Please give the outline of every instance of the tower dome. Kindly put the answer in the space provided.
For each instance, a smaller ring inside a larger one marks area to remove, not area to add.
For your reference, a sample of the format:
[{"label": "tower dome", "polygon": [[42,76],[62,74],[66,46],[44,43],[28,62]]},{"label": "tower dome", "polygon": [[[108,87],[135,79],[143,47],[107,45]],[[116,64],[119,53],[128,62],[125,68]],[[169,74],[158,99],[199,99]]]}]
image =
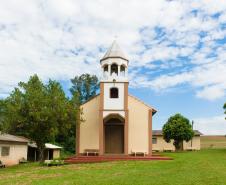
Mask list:
[{"label": "tower dome", "polygon": [[127,61],[128,63],[128,60],[119,46],[116,41],[115,39],[110,47],[106,53],[102,58],[100,61],[103,61],[110,58],[120,58]]}]

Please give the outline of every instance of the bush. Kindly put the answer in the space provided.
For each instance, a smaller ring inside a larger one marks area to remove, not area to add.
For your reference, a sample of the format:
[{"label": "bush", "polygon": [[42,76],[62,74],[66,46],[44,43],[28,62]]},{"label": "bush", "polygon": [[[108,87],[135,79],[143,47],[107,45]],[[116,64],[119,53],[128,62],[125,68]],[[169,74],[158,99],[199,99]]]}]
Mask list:
[{"label": "bush", "polygon": [[57,166],[64,165],[64,163],[65,165],[64,160],[54,159],[52,160],[45,160],[44,163],[41,163],[45,166]]}]

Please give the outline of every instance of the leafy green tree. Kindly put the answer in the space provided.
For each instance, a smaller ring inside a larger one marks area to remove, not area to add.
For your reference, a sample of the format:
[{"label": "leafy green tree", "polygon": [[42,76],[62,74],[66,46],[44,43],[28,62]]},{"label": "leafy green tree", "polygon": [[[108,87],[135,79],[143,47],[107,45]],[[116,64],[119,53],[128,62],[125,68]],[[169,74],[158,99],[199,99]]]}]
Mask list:
[{"label": "leafy green tree", "polygon": [[54,119],[56,124],[57,124],[58,132],[55,139],[55,142],[60,144],[64,146],[64,149],[71,152],[75,152],[75,139],[77,119],[77,115],[79,107],[78,98],[76,96],[70,100],[66,97],[64,92],[61,86],[58,82],[50,80],[48,85],[47,86],[48,93],[50,98],[50,106],[52,110],[53,118]]},{"label": "leafy green tree", "polygon": [[71,86],[70,90],[73,96],[79,96],[79,100],[81,104],[82,103],[86,101],[92,97],[96,95],[96,93],[99,88],[99,83],[98,79],[96,75],[84,74],[80,75],[82,76],[75,76],[75,78],[71,79],[72,84],[72,88]]},{"label": "leafy green tree", "polygon": [[50,104],[52,108],[52,112],[58,129],[58,133],[57,133],[55,138],[55,142],[63,146],[65,151],[69,151],[73,153],[75,152],[75,146],[76,128],[76,124],[80,124],[79,107],[79,103],[78,96],[74,96],[70,99],[66,97],[64,92],[61,86],[58,82],[50,80],[48,85],[47,86],[48,91],[50,99]]},{"label": "leafy green tree", "polygon": [[[84,74],[80,75],[82,76],[75,76],[72,80],[71,78],[72,86],[70,89],[71,95],[72,93],[72,97],[71,101],[74,106],[79,107],[80,105],[94,96],[95,96],[99,88],[99,83],[98,79],[96,75]],[[74,131],[76,131],[76,126],[84,121],[82,117],[83,113],[83,111],[79,109],[79,111],[77,114],[77,123],[75,126]],[[68,141],[68,144],[71,143],[76,142],[75,141],[76,137],[76,132],[72,134],[75,136],[75,140],[72,136]],[[75,143],[74,143],[74,145],[75,147]]]},{"label": "leafy green tree", "polygon": [[0,99],[0,132],[4,131],[3,130],[3,125],[4,115],[5,107],[4,109],[5,105],[5,101],[2,99]]},{"label": "leafy green tree", "polygon": [[[67,98],[66,98],[63,90],[58,82],[50,80],[48,84],[44,85],[36,74],[29,79],[28,83],[20,82],[18,86],[3,103],[1,103],[1,111],[4,115],[2,121],[3,129],[9,133],[14,134],[21,135],[27,137],[36,142],[38,149],[40,152],[40,160],[43,161],[44,159],[44,155],[45,143],[59,141],[59,138],[63,137],[62,141],[63,140],[67,140],[66,135],[71,135],[75,132],[74,128],[76,123],[77,109],[73,103]],[[71,134],[67,133],[73,130]]]},{"label": "leafy green tree", "polygon": [[194,135],[191,124],[190,124],[188,119],[184,117],[180,114],[175,114],[174,116],[170,117],[166,123],[164,125],[162,131],[163,129],[163,136],[165,141],[169,143],[173,138],[174,142],[175,143],[173,143],[177,151],[178,150],[183,150],[183,141],[187,141],[191,140]]},{"label": "leafy green tree", "polygon": [[[226,102],[223,107],[225,111],[224,113],[226,114]],[[225,118],[226,120],[226,117]]]}]

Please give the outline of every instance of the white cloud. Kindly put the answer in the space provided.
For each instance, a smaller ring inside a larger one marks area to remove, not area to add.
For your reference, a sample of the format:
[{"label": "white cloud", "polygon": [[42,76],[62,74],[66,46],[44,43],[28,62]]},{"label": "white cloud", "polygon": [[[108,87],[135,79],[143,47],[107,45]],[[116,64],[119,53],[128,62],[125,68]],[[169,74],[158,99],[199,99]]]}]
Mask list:
[{"label": "white cloud", "polygon": [[162,76],[152,81],[152,85],[155,89],[160,90],[165,88],[169,88],[175,86],[179,84],[185,83],[189,81],[193,78],[192,74],[188,73],[181,73],[183,74],[179,74],[171,76],[165,75],[167,76]]},{"label": "white cloud", "polygon": [[226,124],[225,115],[221,115],[212,117],[199,118],[195,118],[194,121],[194,129],[198,130],[204,134],[207,135],[226,135]]},{"label": "white cloud", "polygon": [[214,100],[224,96],[225,91],[224,88],[219,87],[218,85],[213,85],[215,86],[210,86],[206,87],[202,90],[197,92],[197,97],[209,99],[207,100]]},{"label": "white cloud", "polygon": [[[146,0],[142,1],[132,0],[119,1],[115,0],[110,1],[100,0],[96,1],[86,0],[39,0],[35,1],[25,0],[11,0],[5,1],[1,0],[0,6],[0,96],[5,96],[21,80],[27,80],[30,75],[37,73],[44,80],[51,78],[59,80],[66,80],[83,72],[97,73],[99,66],[98,61],[104,52],[98,49],[108,47],[116,34],[122,47],[130,57],[131,82],[133,86],[147,87],[157,90],[162,90],[184,84],[188,84],[193,88],[197,97],[213,100],[225,96],[226,82],[226,48],[223,44],[219,44],[216,39],[222,39],[226,37],[226,30],[220,26],[225,23],[226,11],[226,4],[224,0],[214,0],[186,1]],[[220,13],[219,18],[212,18],[216,13]],[[153,74],[156,70],[161,73],[150,75],[150,69]],[[141,68],[146,68],[149,72],[143,72]],[[199,36],[202,31],[205,36]],[[186,61],[180,57],[188,58]],[[137,79],[132,76],[139,76]]]}]

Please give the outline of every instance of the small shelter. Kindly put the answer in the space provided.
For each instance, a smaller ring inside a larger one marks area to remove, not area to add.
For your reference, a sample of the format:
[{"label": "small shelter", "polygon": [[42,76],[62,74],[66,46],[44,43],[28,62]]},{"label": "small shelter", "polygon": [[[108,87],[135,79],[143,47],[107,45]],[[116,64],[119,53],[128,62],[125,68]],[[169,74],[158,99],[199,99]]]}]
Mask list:
[{"label": "small shelter", "polygon": [[[45,144],[44,159],[47,160],[51,160],[55,158],[59,158],[60,156],[60,154],[62,147],[52,144],[48,143]],[[39,154],[40,152],[38,151],[36,143],[28,143],[28,161],[37,161],[39,158]]]}]

